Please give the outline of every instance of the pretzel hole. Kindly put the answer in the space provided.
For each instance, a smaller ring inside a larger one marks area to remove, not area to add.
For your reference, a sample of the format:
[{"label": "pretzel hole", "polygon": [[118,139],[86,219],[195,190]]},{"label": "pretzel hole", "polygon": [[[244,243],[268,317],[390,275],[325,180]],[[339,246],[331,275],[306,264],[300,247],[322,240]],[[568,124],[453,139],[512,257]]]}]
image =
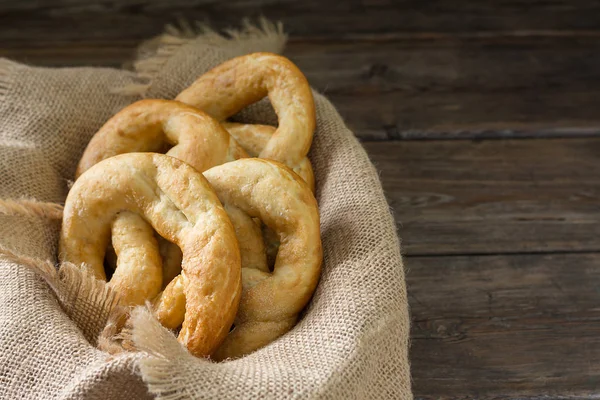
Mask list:
[{"label": "pretzel hole", "polygon": [[157,152],[163,154],[165,154],[175,146],[174,144],[163,141],[165,142],[162,142],[161,146],[158,150]]},{"label": "pretzel hole", "polygon": [[106,250],[103,263],[107,281],[110,281],[114,273],[117,263],[117,256],[111,242],[108,246]]},{"label": "pretzel hole", "polygon": [[[179,336],[180,330],[181,332],[182,324],[175,329],[171,329],[171,330],[175,336]],[[232,324],[232,325],[229,330],[229,333],[233,331],[235,328],[235,324]]]},{"label": "pretzel hole", "polygon": [[279,237],[276,232],[271,229],[264,224],[262,224],[262,234],[265,246],[266,253],[267,259],[267,265],[270,271],[273,272],[276,259],[279,250],[280,242]]},{"label": "pretzel hole", "polygon": [[246,106],[229,118],[229,121],[247,124],[258,124],[269,125],[277,127],[279,123],[277,115],[268,96],[266,96],[259,100]]},{"label": "pretzel hole", "polygon": [[[181,249],[175,244],[161,236],[155,231],[154,232],[159,248],[159,252],[161,256],[163,265],[163,280],[162,289],[164,289],[175,277],[181,273],[181,264],[183,255]],[[108,283],[114,274],[118,264],[117,265],[118,258],[112,243],[112,236],[105,253],[103,265]]]},{"label": "pretzel hole", "polygon": [[157,240],[162,261],[163,275],[163,282],[162,287],[163,289],[177,276],[181,273],[181,265],[183,257],[181,249],[175,244],[160,235],[155,231],[155,236]]}]

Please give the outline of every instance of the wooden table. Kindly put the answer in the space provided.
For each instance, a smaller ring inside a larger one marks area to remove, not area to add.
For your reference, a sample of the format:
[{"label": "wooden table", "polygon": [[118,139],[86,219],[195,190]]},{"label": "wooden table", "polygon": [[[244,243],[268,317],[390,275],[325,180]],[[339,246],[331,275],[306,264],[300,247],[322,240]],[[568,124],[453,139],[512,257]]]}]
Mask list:
[{"label": "wooden table", "polygon": [[332,100],[368,151],[379,171],[403,241],[412,319],[411,361],[415,396],[423,399],[600,398],[600,137],[600,3],[592,1],[430,1],[354,0],[342,2],[315,0],[294,1],[124,0],[5,1],[0,1],[0,55],[39,65],[121,65],[140,41],[161,32],[164,24],[181,18],[210,22],[217,28],[236,25],[242,16],[281,19],[292,37],[285,53],[305,72],[312,84]]}]

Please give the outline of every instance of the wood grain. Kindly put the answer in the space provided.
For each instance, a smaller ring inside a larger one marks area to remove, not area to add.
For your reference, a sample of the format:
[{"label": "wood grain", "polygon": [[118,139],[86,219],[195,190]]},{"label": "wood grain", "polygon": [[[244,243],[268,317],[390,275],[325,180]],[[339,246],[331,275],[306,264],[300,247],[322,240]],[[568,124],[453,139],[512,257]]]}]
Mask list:
[{"label": "wood grain", "polygon": [[380,171],[385,192],[397,220],[404,253],[408,255],[486,254],[536,252],[600,251],[600,139],[525,139],[521,140],[372,142],[364,144],[372,160]]},{"label": "wood grain", "polygon": [[295,38],[327,39],[331,37],[353,39],[360,37],[425,37],[455,34],[470,36],[495,35],[507,36],[539,35],[548,36],[565,35],[560,32],[584,32],[598,29],[597,21],[600,5],[593,0],[551,1],[543,0],[521,1],[498,0],[482,2],[442,0],[431,2],[408,0],[357,0],[335,1],[307,0],[234,0],[226,1],[204,0],[86,0],[37,0],[21,1],[1,0],[0,5],[0,42],[16,45],[37,43],[41,46],[74,41],[82,43],[126,41],[138,41],[159,33],[165,24],[183,18],[193,21],[209,22],[218,29],[237,25],[241,17],[257,18],[262,15],[274,20],[282,20]]},{"label": "wood grain", "polygon": [[291,44],[286,53],[301,67],[313,85],[331,99],[359,137],[364,140],[378,140],[447,138],[586,136],[600,134],[600,118],[594,107],[595,100],[600,94],[600,38],[581,39],[567,38],[550,40],[549,39],[480,39],[452,41],[398,41],[387,43],[363,43]]},{"label": "wood grain", "polygon": [[[351,127],[362,140],[376,140],[462,138],[595,136],[600,135],[600,114],[596,113],[595,101],[600,95],[600,36],[594,37],[511,37],[507,38],[485,37],[444,39],[430,38],[383,41],[363,40],[292,41],[284,53],[299,65],[313,86],[332,100]],[[96,65],[119,66],[131,58],[136,41],[121,39],[115,42],[79,43],[76,39],[56,47],[2,47],[0,55],[39,65]]]},{"label": "wood grain", "polygon": [[408,289],[413,323],[412,330],[411,365],[416,399],[540,399],[544,398],[585,399],[598,398],[600,383],[600,307],[600,253],[587,254],[442,257],[410,257],[406,260]]}]

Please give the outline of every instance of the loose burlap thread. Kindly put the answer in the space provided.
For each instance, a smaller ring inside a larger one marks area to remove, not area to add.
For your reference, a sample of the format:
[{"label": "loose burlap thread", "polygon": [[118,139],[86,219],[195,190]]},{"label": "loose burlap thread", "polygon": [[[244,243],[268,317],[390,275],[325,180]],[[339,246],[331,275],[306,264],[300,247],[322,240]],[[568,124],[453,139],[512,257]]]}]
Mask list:
[{"label": "loose burlap thread", "polygon": [[[192,357],[177,341],[173,333],[161,327],[145,307],[133,309],[125,336],[132,350],[110,354],[97,348],[102,333],[118,300],[110,288],[87,275],[84,269],[66,263],[56,269],[60,208],[52,205],[63,203],[78,160],[90,138],[108,118],[125,106],[141,98],[173,98],[202,73],[229,58],[254,51],[281,52],[286,39],[280,27],[263,21],[259,28],[249,25],[224,37],[207,30],[198,35],[191,30],[173,29],[140,47],[134,71],[100,68],[38,68],[0,59],[0,198],[9,200],[0,204],[0,261],[0,394],[1,398],[112,399],[183,399],[192,398],[215,399],[309,398],[342,399],[384,398],[411,399],[408,354],[409,319],[403,267],[395,226],[375,170],[365,152],[329,101],[315,91],[317,127],[310,155],[317,182],[316,196],[320,206],[324,261],[320,284],[297,326],[274,343],[242,359],[218,363]],[[234,117],[237,121],[276,124],[276,116],[267,101],[261,101]]]}]

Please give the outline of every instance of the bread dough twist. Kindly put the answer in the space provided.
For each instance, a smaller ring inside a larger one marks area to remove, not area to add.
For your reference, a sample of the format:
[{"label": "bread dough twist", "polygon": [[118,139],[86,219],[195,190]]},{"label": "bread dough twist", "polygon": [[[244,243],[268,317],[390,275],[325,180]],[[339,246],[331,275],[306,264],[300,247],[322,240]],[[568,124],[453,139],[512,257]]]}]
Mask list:
[{"label": "bread dough twist", "polygon": [[[76,178],[98,162],[116,155],[133,152],[152,152],[162,150],[167,150],[166,154],[177,158],[186,162],[201,172],[216,165],[247,156],[247,154],[218,122],[207,114],[188,105],[175,101],[151,99],[139,101],[128,106],[112,117],[91,139],[77,167]],[[109,284],[120,292],[123,305],[138,305],[154,298],[181,270],[181,250],[161,237],[158,238],[158,251],[156,240],[149,240],[153,229],[137,214],[127,215],[117,215],[112,225],[112,242],[117,258],[110,260],[117,266]],[[156,270],[163,276],[158,279]],[[142,275],[141,269],[149,273]],[[118,220],[127,218],[127,222]]]},{"label": "bread dough twist", "polygon": [[[215,193],[204,177],[192,167],[177,159],[165,155],[148,153],[132,153],[116,156],[100,162],[82,174],[72,187],[66,200],[60,239],[60,256],[62,260],[89,267],[90,271],[99,279],[105,279],[103,260],[110,235],[111,223],[118,213],[125,211],[137,214],[152,226],[159,234],[180,247],[183,253],[182,272],[179,278],[181,293],[185,300],[184,318],[178,338],[195,356],[209,356],[227,335],[235,317],[241,295],[241,259],[233,226]],[[142,280],[145,271],[139,270],[134,273]]]},{"label": "bread dough twist", "polygon": [[[271,161],[249,158],[228,163],[208,170],[204,174],[224,205],[236,207],[251,217],[257,217],[279,236],[281,244],[272,273],[256,268],[242,266],[243,293],[234,328],[213,356],[217,360],[240,357],[266,345],[292,328],[300,312],[308,302],[318,282],[322,258],[317,202],[306,183],[284,165]],[[186,303],[177,278],[169,284],[156,303],[157,314],[163,324],[173,327],[178,325],[183,317],[181,305]]]},{"label": "bread dough twist", "polygon": [[222,122],[245,107],[268,96],[279,120],[278,127],[266,144],[259,152],[258,157],[282,162],[300,174],[311,145],[316,123],[314,101],[309,84],[302,72],[288,59],[276,54],[261,52],[233,58],[214,68],[198,78],[195,82],[176,97],[177,100],[201,109]]}]

